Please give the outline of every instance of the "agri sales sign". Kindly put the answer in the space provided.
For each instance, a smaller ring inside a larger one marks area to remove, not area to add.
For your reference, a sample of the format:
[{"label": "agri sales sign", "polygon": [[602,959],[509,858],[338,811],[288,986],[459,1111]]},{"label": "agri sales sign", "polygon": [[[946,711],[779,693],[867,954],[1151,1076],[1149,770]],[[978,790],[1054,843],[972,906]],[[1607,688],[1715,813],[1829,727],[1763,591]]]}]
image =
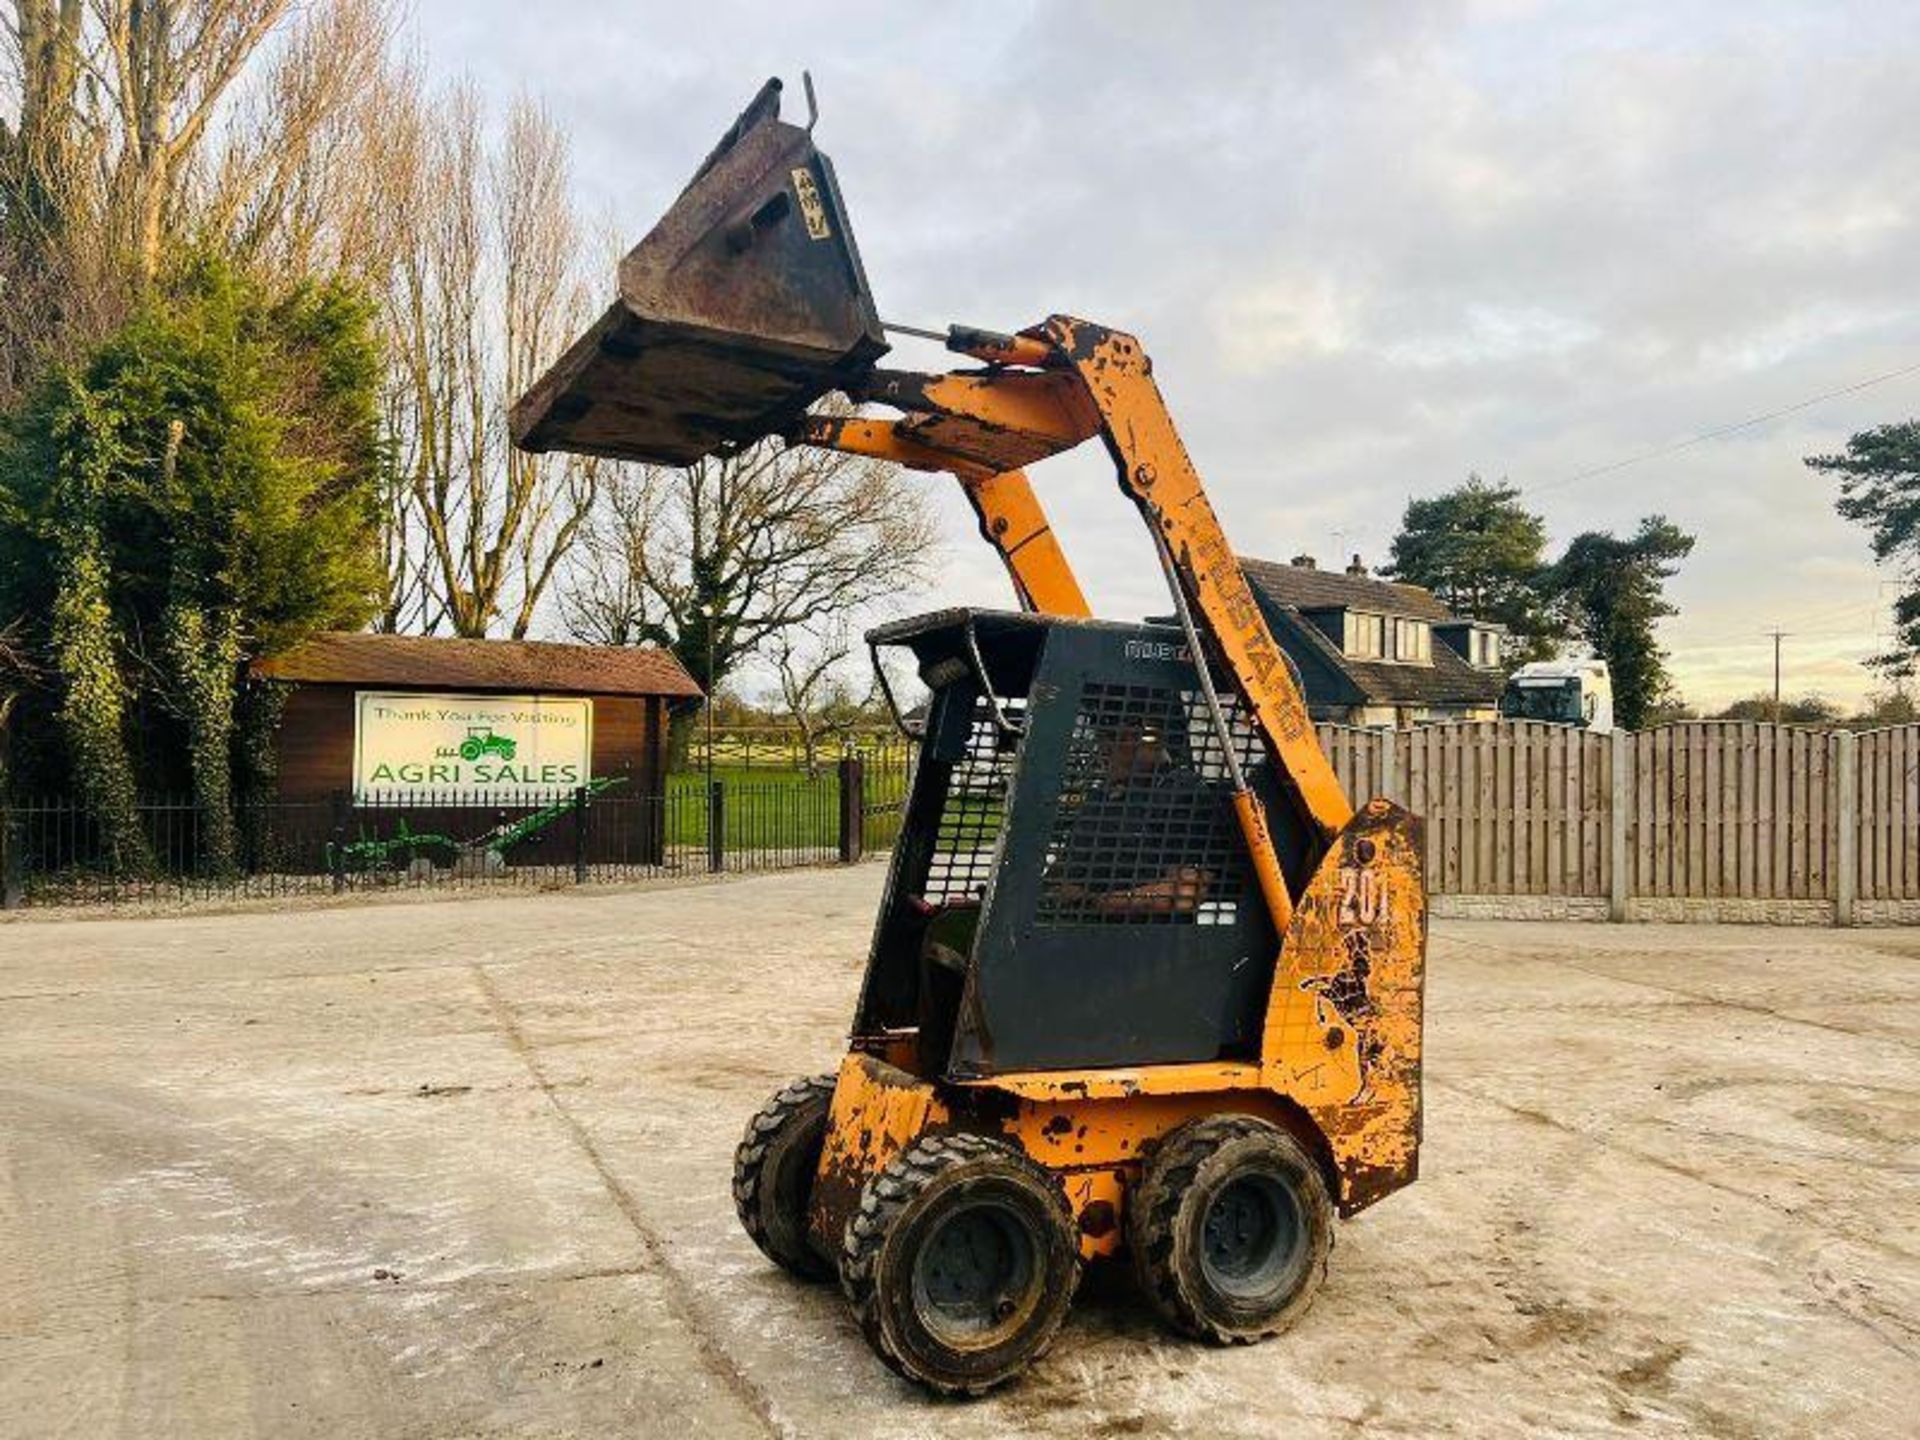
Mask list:
[{"label": "agri sales sign", "polygon": [[463,792],[474,793],[549,792],[573,788],[589,781],[593,711],[590,699],[487,695],[413,694],[357,691],[353,779],[355,793]]}]

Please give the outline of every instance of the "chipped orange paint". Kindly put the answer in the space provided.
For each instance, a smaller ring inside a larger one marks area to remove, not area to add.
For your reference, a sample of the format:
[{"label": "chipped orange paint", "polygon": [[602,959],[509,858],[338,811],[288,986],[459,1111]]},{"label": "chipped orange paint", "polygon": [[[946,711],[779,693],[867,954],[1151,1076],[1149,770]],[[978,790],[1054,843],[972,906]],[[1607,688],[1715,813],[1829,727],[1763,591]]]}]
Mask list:
[{"label": "chipped orange paint", "polygon": [[1001,1090],[1027,1101],[1072,1103],[1084,1100],[1128,1099],[1141,1094],[1166,1095],[1208,1090],[1255,1089],[1265,1084],[1262,1069],[1257,1063],[1201,1062],[1081,1071],[1011,1072],[983,1078],[952,1081],[956,1087]]},{"label": "chipped orange paint", "polygon": [[[1268,1090],[1251,1088],[1152,1092],[1103,1093],[1099,1099],[1025,1101],[1000,1129],[1032,1158],[1059,1175],[1080,1226],[1082,1250],[1089,1258],[1121,1249],[1125,1191],[1137,1181],[1143,1156],[1167,1133],[1189,1120],[1216,1113],[1256,1114],[1301,1135],[1325,1162],[1324,1149],[1300,1113]],[[1151,1084],[1163,1083],[1159,1071],[1192,1071],[1201,1067],[1165,1066],[1135,1072]],[[1238,1067],[1257,1084],[1260,1071],[1254,1067]],[[1337,1187],[1337,1175],[1327,1163],[1328,1183]],[[1093,1207],[1103,1200],[1111,1208],[1105,1213]]]},{"label": "chipped orange paint", "polygon": [[862,399],[923,409],[942,416],[977,421],[985,430],[1009,432],[1059,450],[1070,449],[1100,432],[1101,418],[1078,379],[1069,372],[991,371],[983,373],[926,376],[910,373],[883,372],[862,394]]},{"label": "chipped orange paint", "polygon": [[810,1225],[814,1241],[828,1255],[838,1254],[845,1224],[855,1210],[863,1185],[920,1135],[945,1126],[951,1115],[935,1086],[868,1054],[853,1052],[845,1058],[839,1071],[813,1192]]},{"label": "chipped orange paint", "polygon": [[1127,1181],[1119,1170],[1064,1171],[1059,1177],[1080,1229],[1080,1247],[1083,1258],[1089,1260],[1118,1253],[1124,1244],[1123,1216]]},{"label": "chipped orange paint", "polygon": [[1415,1178],[1421,1126],[1421,1072],[1424,969],[1427,917],[1419,821],[1391,802],[1375,798],[1337,839],[1300,898],[1276,972],[1264,1029],[1262,1053],[1272,1087],[1300,1101],[1326,1138],[1342,1177],[1342,1208],[1358,1209]]}]

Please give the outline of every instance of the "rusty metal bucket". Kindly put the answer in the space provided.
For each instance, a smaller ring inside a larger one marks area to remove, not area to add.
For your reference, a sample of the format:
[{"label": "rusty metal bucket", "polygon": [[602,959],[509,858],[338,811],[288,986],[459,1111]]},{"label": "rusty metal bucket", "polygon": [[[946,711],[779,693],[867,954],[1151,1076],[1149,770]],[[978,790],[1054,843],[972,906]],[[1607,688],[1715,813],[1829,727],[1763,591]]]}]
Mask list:
[{"label": "rusty metal bucket", "polygon": [[512,408],[514,442],[530,452],[557,450],[680,466],[783,430],[815,401],[865,370],[888,350],[828,158],[813,145],[810,129],[779,121],[781,82],[768,80],[659,223],[624,259],[619,270],[619,299]]}]

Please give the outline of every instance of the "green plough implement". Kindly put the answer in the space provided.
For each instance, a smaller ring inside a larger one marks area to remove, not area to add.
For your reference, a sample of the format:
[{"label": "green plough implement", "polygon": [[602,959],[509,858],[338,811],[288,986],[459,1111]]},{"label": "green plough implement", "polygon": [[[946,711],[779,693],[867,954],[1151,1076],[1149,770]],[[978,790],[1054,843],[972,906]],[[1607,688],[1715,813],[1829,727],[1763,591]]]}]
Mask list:
[{"label": "green plough implement", "polygon": [[[578,800],[570,795],[515,820],[503,821],[480,836],[463,841],[440,833],[412,831],[404,814],[397,818],[393,835],[385,837],[368,836],[363,828],[360,839],[336,845],[330,842],[325,849],[329,871],[363,872],[390,869],[398,856],[408,864],[426,852],[428,859],[436,851],[446,854],[450,860],[491,852],[503,858],[512,846],[534,837],[574,810]],[[591,780],[583,787],[589,798],[627,782],[625,777],[607,777]]]}]

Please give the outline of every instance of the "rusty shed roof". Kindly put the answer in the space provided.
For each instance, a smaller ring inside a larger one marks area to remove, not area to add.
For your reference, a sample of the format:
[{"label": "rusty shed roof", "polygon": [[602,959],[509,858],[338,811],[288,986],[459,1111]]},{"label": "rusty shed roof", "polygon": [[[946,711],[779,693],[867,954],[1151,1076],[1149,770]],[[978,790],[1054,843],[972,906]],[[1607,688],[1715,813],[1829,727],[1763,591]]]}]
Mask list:
[{"label": "rusty shed roof", "polygon": [[531,641],[465,639],[364,633],[323,633],[282,654],[255,662],[253,672],[264,677],[310,684],[346,684],[434,690],[698,697],[702,691],[677,659],[667,650],[648,647],[602,647]]}]

